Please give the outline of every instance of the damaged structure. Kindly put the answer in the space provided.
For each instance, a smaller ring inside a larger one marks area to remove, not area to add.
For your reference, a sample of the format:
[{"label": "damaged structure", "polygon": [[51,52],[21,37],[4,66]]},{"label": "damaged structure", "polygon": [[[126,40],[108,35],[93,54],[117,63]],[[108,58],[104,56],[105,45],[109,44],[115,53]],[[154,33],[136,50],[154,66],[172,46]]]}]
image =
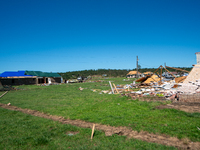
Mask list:
[{"label": "damaged structure", "polygon": [[[167,66],[166,67],[160,66],[151,74],[150,73],[145,76],[133,81],[133,83],[125,85],[126,86],[119,85],[115,86],[115,85],[110,83],[111,91],[112,92],[106,91],[106,93],[120,94],[128,96],[133,98],[131,99],[136,99],[148,101],[171,100],[171,101],[182,102],[190,104],[200,103],[200,66],[199,62],[200,56],[200,52],[198,52],[197,54],[196,52],[197,58],[197,64],[192,66],[194,67],[192,69],[189,73],[189,71],[178,68],[171,67]],[[177,70],[177,72],[175,73],[171,72],[165,68],[169,68]],[[105,91],[103,91],[99,94],[105,93]],[[134,73],[134,75],[136,75],[136,71],[132,73]],[[188,76],[184,75],[188,74]],[[170,74],[170,79],[169,77]]]},{"label": "damaged structure", "polygon": [[[200,61],[200,52],[196,53],[195,52],[197,59],[197,64],[193,66],[192,70],[189,72],[185,70],[183,70],[179,68],[175,68],[166,66],[168,68],[176,69],[185,73],[189,73],[189,75],[187,76],[176,77],[173,73],[169,72],[165,67],[161,66],[156,70],[152,76],[148,76],[140,78],[141,79],[136,80],[136,82],[140,82],[137,86],[139,85],[141,89],[137,92],[133,92],[133,95],[139,95],[139,97],[142,97],[148,95],[157,95],[165,97],[167,99],[173,100],[174,99],[184,102],[200,102]],[[163,76],[162,69],[166,70],[169,75],[170,73],[172,77],[171,80],[165,78],[168,76]],[[160,75],[158,72],[160,68]],[[157,71],[157,75],[155,74]]]},{"label": "damaged structure", "polygon": [[0,81],[2,84],[3,85],[23,85],[40,84],[46,84],[61,83],[61,77],[60,75],[56,73],[52,73],[37,71],[11,71],[7,71],[0,74]]},{"label": "damaged structure", "polygon": [[134,71],[130,71],[127,75],[126,77],[129,78],[137,78],[137,76],[138,74],[138,77],[142,77],[142,74],[140,72]]},{"label": "damaged structure", "polygon": [[152,72],[151,72],[147,71],[149,72],[144,72],[143,74],[144,76],[151,75],[154,73]]}]

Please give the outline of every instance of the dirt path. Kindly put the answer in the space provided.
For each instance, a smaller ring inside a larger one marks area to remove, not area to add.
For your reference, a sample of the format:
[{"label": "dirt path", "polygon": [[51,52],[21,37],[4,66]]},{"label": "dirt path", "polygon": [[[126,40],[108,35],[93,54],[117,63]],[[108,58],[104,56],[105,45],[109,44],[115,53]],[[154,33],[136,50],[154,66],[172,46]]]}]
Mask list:
[{"label": "dirt path", "polygon": [[170,109],[175,109],[180,110],[191,113],[195,113],[196,112],[200,113],[200,103],[186,103],[176,102],[178,103],[174,103],[165,105],[161,105],[156,107],[158,109],[167,109],[165,108]]},{"label": "dirt path", "polygon": [[[181,140],[175,137],[169,137],[171,136],[153,134],[146,132],[142,131],[138,133],[139,132],[126,128],[128,127],[114,127],[106,125],[96,124],[95,125],[95,129],[104,131],[106,136],[110,136],[114,134],[116,134],[126,136],[129,138],[131,138],[140,139],[140,140],[149,142],[156,143],[169,146],[173,146],[182,149],[200,149],[200,142],[191,142],[191,141],[187,139],[183,139]],[[49,119],[56,121],[58,121],[65,124],[69,124],[80,127],[85,128],[91,128],[93,127],[93,123],[87,122],[80,120],[75,120],[65,119],[62,117],[50,115],[45,114],[35,110],[25,109],[19,108],[15,106],[9,106],[5,104],[1,104],[0,102],[0,107],[7,109],[18,111],[35,116],[41,117]]]}]

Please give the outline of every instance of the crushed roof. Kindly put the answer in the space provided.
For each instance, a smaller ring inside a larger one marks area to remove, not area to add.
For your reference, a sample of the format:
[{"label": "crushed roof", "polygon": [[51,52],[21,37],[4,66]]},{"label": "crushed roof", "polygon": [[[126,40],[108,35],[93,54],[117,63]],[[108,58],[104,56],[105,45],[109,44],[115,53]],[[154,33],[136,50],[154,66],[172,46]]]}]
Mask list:
[{"label": "crushed roof", "polygon": [[147,75],[145,74],[149,75],[147,74],[153,74],[153,72],[144,72],[143,74]]},{"label": "crushed roof", "polygon": [[[130,71],[127,75],[137,74],[137,71]],[[138,70],[138,74],[142,74],[139,72]]]},{"label": "crushed roof", "polygon": [[145,81],[143,82],[145,83],[149,83],[156,82],[160,81],[160,79],[157,75],[153,75],[150,77]]},{"label": "crushed roof", "polygon": [[25,74],[28,75],[36,76],[43,77],[62,77],[57,73],[51,73],[47,72],[35,71],[25,71]]}]

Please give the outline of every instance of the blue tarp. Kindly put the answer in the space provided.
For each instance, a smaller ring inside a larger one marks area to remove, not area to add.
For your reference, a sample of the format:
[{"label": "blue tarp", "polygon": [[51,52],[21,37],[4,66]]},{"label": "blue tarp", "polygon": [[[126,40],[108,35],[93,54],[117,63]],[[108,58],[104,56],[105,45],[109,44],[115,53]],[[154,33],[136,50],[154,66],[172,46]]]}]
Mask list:
[{"label": "blue tarp", "polygon": [[0,77],[12,77],[21,76],[25,76],[29,77],[32,75],[25,75],[25,71],[16,71],[18,72],[10,71],[5,71],[7,72],[2,72],[4,73],[0,74]]}]

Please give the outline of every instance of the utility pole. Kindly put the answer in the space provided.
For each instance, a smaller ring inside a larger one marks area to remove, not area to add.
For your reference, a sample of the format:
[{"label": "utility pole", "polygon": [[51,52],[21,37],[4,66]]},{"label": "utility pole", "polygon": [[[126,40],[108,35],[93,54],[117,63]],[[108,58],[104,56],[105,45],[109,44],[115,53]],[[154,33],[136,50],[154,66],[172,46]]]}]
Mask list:
[{"label": "utility pole", "polygon": [[138,55],[137,58],[137,62],[136,60],[137,70],[137,80],[138,78]]}]

